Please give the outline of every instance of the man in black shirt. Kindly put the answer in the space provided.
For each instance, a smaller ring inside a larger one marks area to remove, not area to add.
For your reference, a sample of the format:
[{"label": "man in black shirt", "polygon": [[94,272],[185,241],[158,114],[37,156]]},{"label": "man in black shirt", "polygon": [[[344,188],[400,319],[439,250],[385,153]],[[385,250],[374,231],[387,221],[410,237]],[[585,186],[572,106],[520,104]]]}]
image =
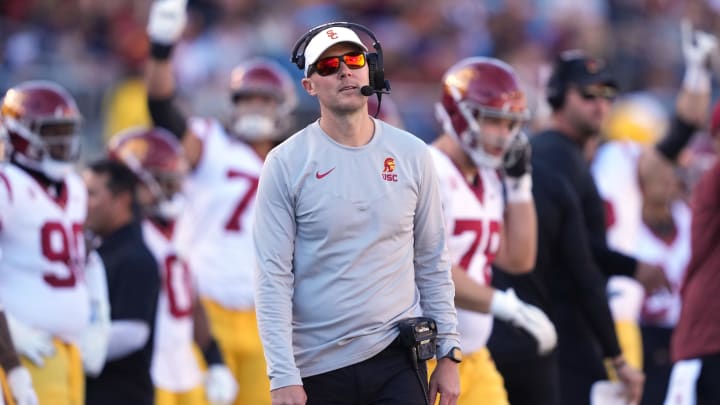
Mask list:
[{"label": "man in black shirt", "polygon": [[617,86],[610,72],[601,60],[588,57],[579,50],[565,51],[558,61],[548,86],[548,100],[553,110],[551,129],[542,132],[532,137],[533,161],[542,161],[568,181],[573,191],[578,197],[593,255],[601,269],[607,275],[624,275],[636,278],[647,290],[652,291],[662,287],[668,283],[661,268],[645,264],[608,247],[606,239],[604,207],[583,153],[586,142],[600,134],[601,127],[610,109],[612,100],[617,93]]},{"label": "man in black shirt", "polygon": [[153,333],[160,282],[157,263],[145,244],[136,211],[136,201],[135,192],[137,180],[134,174],[120,162],[101,160],[90,165],[83,175],[88,189],[88,213],[86,227],[101,240],[97,250],[106,269],[112,322],[106,363],[100,375],[94,378],[88,376],[86,384],[86,405],[136,404],[141,405],[152,405],[154,401],[154,389],[150,374],[153,345]]},{"label": "man in black shirt", "polygon": [[[618,374],[634,397],[638,399],[642,388],[642,375],[625,363],[616,335],[605,292],[605,283],[601,271],[593,261],[578,198],[567,181],[542,161],[533,162],[533,196],[535,200],[538,220],[538,255],[534,272],[524,275],[512,275],[501,272],[494,273],[493,286],[500,289],[514,288],[520,296],[542,309],[555,323],[559,339],[557,351],[545,356],[538,355],[534,338],[507,323],[496,319],[491,338],[488,344],[498,369],[504,377],[510,403],[515,405],[530,404],[536,405],[589,404],[590,383],[607,378],[602,358],[612,358]],[[568,399],[567,390],[578,392],[581,398]],[[565,370],[581,370],[573,373]]]},{"label": "man in black shirt", "polygon": [[[604,293],[606,276],[619,275],[634,277],[649,291],[668,287],[668,283],[660,267],[643,263],[609,248],[606,241],[604,207],[590,172],[584,149],[588,140],[598,136],[616,91],[615,81],[601,60],[591,58],[579,51],[570,51],[563,54],[557,63],[548,85],[548,99],[553,109],[552,128],[531,138],[533,150],[533,167],[539,168],[534,175],[534,195],[538,209],[539,253],[536,270],[523,280],[493,279],[499,288],[514,287],[519,296],[549,312],[559,332],[558,359],[562,404],[589,404],[590,388],[594,382],[607,377],[602,362],[603,358],[610,358],[621,380],[629,387],[633,397],[639,400],[643,376],[626,364],[619,347],[613,326],[608,317],[607,300]],[[501,354],[518,341],[517,332],[497,321],[489,347],[504,376],[512,402],[511,384],[553,372],[553,358],[529,360],[520,368]],[[700,121],[690,106],[699,104],[698,92],[685,85],[678,98],[677,114],[669,134],[649,152],[671,160],[676,158]],[[577,204],[582,236],[564,237],[570,230],[570,199]],[[707,56],[707,52],[698,49],[697,54]],[[562,183],[565,190],[555,190]],[[516,351],[515,362],[520,357]]]}]

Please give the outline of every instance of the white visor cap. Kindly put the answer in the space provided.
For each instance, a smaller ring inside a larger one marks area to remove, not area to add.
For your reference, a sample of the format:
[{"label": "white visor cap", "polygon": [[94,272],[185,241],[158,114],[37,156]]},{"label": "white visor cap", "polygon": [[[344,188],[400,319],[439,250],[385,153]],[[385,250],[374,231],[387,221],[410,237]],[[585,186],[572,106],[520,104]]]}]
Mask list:
[{"label": "white visor cap", "polygon": [[305,75],[307,75],[309,66],[315,63],[323,52],[332,46],[339,43],[348,42],[360,46],[366,53],[368,50],[354,31],[345,27],[330,27],[316,34],[310,41],[304,50],[305,62]]}]

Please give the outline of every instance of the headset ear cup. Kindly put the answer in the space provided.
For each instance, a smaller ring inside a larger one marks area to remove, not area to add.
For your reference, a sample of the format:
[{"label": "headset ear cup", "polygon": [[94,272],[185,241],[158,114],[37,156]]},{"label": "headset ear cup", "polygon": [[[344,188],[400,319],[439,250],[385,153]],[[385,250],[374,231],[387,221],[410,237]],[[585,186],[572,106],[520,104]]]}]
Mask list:
[{"label": "headset ear cup", "polygon": [[375,90],[380,91],[385,90],[389,90],[389,86],[387,86],[384,76],[384,72],[383,68],[380,63],[380,56],[376,53],[368,53],[366,57],[369,69],[370,82],[370,86]]},{"label": "headset ear cup", "polygon": [[563,106],[564,102],[566,89],[560,79],[558,74],[554,74],[549,80],[546,90],[547,94],[546,98],[549,104],[553,110],[559,109]]},{"label": "headset ear cup", "polygon": [[378,82],[377,80],[378,58],[376,53],[367,53],[366,60],[368,65],[369,75],[369,84],[374,90],[378,90],[378,85],[382,87],[382,81]]},{"label": "headset ear cup", "polygon": [[563,89],[557,89],[554,91],[558,94],[548,94],[547,99],[547,101],[554,111],[555,110],[561,109],[564,103],[564,91],[561,90]]},{"label": "headset ear cup", "polygon": [[389,85],[384,78],[384,71],[381,65],[378,63],[375,69],[374,73],[375,83],[378,91],[379,90],[389,90]]}]

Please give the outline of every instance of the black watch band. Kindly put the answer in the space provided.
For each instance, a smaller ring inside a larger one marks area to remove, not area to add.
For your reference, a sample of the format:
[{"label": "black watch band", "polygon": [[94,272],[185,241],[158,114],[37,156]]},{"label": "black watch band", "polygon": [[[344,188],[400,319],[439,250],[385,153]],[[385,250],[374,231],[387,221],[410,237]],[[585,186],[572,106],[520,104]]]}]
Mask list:
[{"label": "black watch band", "polygon": [[448,353],[441,357],[442,358],[447,358],[451,360],[456,363],[460,363],[462,360],[462,352],[460,348],[456,346],[450,349]]}]

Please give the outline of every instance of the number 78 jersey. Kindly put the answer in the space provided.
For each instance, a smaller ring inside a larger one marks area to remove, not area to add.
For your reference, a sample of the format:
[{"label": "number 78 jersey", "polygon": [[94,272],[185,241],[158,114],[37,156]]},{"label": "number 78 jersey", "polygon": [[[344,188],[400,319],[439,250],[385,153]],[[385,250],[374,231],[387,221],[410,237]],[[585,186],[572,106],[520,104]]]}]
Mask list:
[{"label": "number 78 jersey", "polygon": [[[500,248],[500,244],[504,210],[504,203],[501,181],[497,172],[491,169],[479,168],[476,184],[469,184],[457,167],[444,153],[431,146],[431,152],[437,169],[446,225],[448,249],[453,265],[462,267],[475,282],[482,285],[490,285],[491,277],[491,264]],[[492,325],[492,316],[458,308],[458,327],[464,351],[471,353],[484,347],[490,334]]]},{"label": "number 78 jersey", "polygon": [[9,164],[0,168],[0,301],[8,312],[24,323],[48,332],[68,342],[75,342],[89,321],[89,297],[82,272],[85,260],[85,244],[82,225],[86,216],[86,191],[81,179],[73,174],[67,176],[60,195],[53,198],[41,184],[27,173],[14,165]]}]

